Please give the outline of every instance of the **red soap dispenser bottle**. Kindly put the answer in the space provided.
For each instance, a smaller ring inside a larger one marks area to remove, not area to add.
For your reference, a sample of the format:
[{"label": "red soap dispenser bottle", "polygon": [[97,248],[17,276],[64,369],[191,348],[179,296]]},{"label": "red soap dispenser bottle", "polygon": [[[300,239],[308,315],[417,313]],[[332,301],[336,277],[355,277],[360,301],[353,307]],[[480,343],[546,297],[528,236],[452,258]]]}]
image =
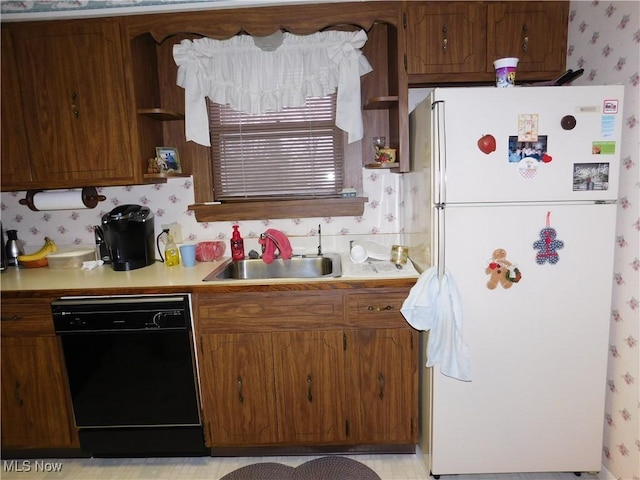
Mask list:
[{"label": "red soap dispenser bottle", "polygon": [[239,226],[235,225],[234,224],[232,237],[230,241],[232,260],[242,260],[245,258],[244,245],[243,239],[239,231]]}]

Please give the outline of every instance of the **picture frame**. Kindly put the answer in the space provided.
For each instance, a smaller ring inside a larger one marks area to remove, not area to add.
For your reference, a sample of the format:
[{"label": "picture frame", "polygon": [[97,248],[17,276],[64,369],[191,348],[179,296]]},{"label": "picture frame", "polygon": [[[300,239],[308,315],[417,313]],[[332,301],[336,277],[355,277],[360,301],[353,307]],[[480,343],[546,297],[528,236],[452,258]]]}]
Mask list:
[{"label": "picture frame", "polygon": [[610,164],[606,162],[601,162],[597,163],[574,163],[573,168],[573,191],[604,190],[608,190],[609,184],[609,180]]},{"label": "picture frame", "polygon": [[178,174],[182,173],[181,163],[180,161],[178,149],[174,147],[156,147],[156,157],[155,159],[159,168],[159,173],[166,174],[170,174],[174,173]]}]

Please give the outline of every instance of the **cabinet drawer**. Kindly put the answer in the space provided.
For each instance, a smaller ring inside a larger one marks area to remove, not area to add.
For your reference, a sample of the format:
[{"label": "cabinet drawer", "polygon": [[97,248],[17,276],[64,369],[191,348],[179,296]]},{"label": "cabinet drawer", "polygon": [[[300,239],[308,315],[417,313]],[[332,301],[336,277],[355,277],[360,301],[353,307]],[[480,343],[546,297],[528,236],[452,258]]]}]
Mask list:
[{"label": "cabinet drawer", "polygon": [[403,302],[407,298],[409,291],[401,292],[395,290],[391,292],[382,292],[348,295],[347,306],[347,322],[350,327],[358,327],[396,328],[408,325],[404,318],[400,312]]},{"label": "cabinet drawer", "polygon": [[249,331],[253,332],[294,329],[329,329],[343,326],[343,295],[325,292],[255,292],[253,293],[209,295],[199,295],[196,300],[196,326],[201,331]]},{"label": "cabinet drawer", "polygon": [[52,316],[50,306],[51,299],[39,299],[2,299],[2,306],[1,321],[2,335],[47,334],[55,334]]}]

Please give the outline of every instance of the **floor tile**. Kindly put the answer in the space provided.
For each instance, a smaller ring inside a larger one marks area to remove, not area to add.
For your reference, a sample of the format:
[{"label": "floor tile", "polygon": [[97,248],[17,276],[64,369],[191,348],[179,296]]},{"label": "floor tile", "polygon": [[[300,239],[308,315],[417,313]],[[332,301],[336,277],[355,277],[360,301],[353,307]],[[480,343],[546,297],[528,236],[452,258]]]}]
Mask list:
[{"label": "floor tile", "polygon": [[[218,457],[172,458],[100,459],[3,460],[0,476],[3,480],[199,480],[218,480],[229,472],[246,465],[262,462],[276,462],[295,467],[319,456],[278,456],[276,457]],[[384,480],[432,480],[420,454],[388,455],[343,455],[359,461],[371,468]],[[578,478],[571,473],[516,473],[512,474],[441,475],[440,480],[597,480],[597,476],[587,473]]]}]

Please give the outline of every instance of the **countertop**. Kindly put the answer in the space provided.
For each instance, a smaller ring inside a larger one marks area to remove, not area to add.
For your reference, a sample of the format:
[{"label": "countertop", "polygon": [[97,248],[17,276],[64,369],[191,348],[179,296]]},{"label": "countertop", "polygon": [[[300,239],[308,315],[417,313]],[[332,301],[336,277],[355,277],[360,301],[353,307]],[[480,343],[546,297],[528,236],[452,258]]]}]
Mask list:
[{"label": "countertop", "polygon": [[114,271],[110,265],[102,265],[91,270],[38,268],[32,269],[9,267],[0,276],[0,284],[2,292],[35,291],[121,289],[182,287],[191,290],[195,287],[202,288],[220,286],[262,285],[302,283],[307,284],[322,282],[342,282],[353,281],[402,279],[406,280],[417,279],[419,273],[410,263],[400,270],[388,261],[373,260],[360,264],[353,263],[346,254],[342,254],[342,277],[337,277],[310,279],[224,280],[203,282],[203,278],[230,259],[227,257],[215,262],[199,262],[193,267],[176,266],[168,267],[161,262],[142,268],[129,271]]}]

